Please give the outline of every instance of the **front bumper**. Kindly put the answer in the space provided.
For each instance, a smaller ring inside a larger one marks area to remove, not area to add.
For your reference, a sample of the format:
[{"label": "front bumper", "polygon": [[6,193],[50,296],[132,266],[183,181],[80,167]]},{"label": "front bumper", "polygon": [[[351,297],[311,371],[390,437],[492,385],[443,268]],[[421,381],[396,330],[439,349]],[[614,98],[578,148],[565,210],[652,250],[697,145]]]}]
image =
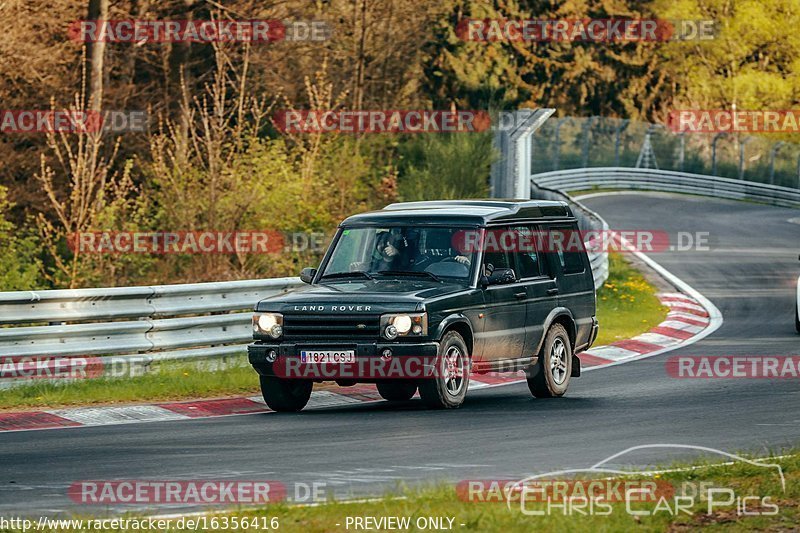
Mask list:
[{"label": "front bumper", "polygon": [[[318,381],[351,381],[368,383],[386,380],[423,378],[425,373],[431,371],[434,367],[439,348],[439,342],[405,343],[373,343],[340,341],[325,343],[315,342],[311,343],[295,342],[272,343],[258,340],[248,346],[248,358],[250,363],[260,375],[288,378],[303,378]],[[327,365],[301,364],[300,359],[300,350],[354,350],[357,364]],[[272,350],[278,354],[274,363],[267,360],[267,353]],[[391,357],[385,359],[382,355],[386,349],[391,350]]]}]

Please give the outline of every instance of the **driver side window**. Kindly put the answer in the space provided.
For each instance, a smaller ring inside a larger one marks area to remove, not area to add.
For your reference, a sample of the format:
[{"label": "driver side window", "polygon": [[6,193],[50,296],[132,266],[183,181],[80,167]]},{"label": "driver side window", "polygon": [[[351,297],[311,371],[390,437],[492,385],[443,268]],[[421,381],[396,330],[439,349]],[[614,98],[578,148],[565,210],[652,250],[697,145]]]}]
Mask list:
[{"label": "driver side window", "polygon": [[486,242],[485,241],[486,250],[484,254],[483,265],[483,275],[490,276],[494,270],[501,269],[513,269],[516,275],[516,266],[514,263],[513,256],[511,252],[503,239],[504,233],[510,231],[509,227],[500,229],[494,229],[487,233]]}]

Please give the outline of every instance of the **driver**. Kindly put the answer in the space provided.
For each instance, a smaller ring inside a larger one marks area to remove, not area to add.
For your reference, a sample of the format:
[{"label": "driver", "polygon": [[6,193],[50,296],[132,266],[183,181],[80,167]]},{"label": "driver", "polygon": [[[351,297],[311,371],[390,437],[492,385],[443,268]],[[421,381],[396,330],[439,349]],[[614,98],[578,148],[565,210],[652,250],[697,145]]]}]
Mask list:
[{"label": "driver", "polygon": [[401,232],[400,228],[393,228],[386,232],[383,232],[377,235],[374,249],[372,255],[372,271],[391,270],[403,269],[403,263],[407,261],[408,242]]},{"label": "driver", "polygon": [[453,243],[454,230],[430,230],[426,233],[424,243],[420,243],[420,259],[416,262],[427,265],[447,259],[451,259],[463,265],[470,267],[471,261],[467,256],[459,254],[453,247]]}]

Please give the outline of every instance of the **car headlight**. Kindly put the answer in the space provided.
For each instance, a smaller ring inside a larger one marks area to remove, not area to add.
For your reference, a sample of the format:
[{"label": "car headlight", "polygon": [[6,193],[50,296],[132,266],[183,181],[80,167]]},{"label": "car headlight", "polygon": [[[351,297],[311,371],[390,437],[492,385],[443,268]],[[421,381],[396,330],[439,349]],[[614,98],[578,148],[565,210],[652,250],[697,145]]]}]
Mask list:
[{"label": "car headlight", "polygon": [[279,313],[254,313],[252,321],[253,331],[258,334],[267,335],[274,339],[277,339],[281,337],[283,332],[283,315]]},{"label": "car headlight", "polygon": [[384,337],[390,340],[400,337],[419,337],[426,336],[428,328],[427,313],[402,313],[400,314],[387,314],[381,316],[381,331]]}]

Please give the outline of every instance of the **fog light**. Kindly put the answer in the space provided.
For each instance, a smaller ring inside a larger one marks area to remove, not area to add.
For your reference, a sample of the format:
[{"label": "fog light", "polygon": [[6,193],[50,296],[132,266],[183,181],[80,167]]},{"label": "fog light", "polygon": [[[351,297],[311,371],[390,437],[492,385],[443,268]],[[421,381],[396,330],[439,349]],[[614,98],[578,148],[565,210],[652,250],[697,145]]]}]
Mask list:
[{"label": "fog light", "polygon": [[384,334],[387,339],[391,340],[395,339],[398,335],[398,331],[396,327],[391,324],[385,327]]},{"label": "fog light", "polygon": [[267,362],[274,363],[277,358],[277,352],[274,350],[269,350],[267,353],[266,358]]},{"label": "fog light", "polygon": [[391,349],[387,348],[386,348],[382,350],[381,355],[381,359],[385,361],[389,361],[392,357],[392,353]]}]

